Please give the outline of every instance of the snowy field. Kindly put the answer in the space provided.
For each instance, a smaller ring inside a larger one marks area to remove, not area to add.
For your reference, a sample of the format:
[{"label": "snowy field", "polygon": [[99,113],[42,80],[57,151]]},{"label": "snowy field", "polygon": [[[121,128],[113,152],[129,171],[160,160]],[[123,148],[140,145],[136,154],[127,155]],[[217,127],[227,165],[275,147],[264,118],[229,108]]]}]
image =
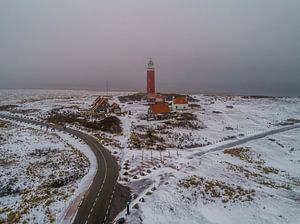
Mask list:
[{"label": "snowy field", "polygon": [[48,130],[32,125],[16,122],[12,122],[0,119],[0,213],[0,223],[48,223],[61,222],[64,218],[69,205],[83,192],[88,188],[87,184],[90,184],[96,169],[96,162],[87,145],[63,133]]},{"label": "snowy field", "polygon": [[296,129],[291,131],[254,141],[236,148],[227,149],[219,152],[210,153],[188,160],[178,160],[179,164],[184,162],[180,170],[164,168],[160,171],[160,178],[155,189],[148,188],[142,201],[138,200],[134,203],[138,204],[139,209],[134,209],[129,218],[129,223],[239,223],[286,223],[299,223],[300,217],[299,211],[300,207],[300,130]]},{"label": "snowy field", "polygon": [[[117,102],[124,113],[117,116],[121,122],[122,133],[110,133],[81,126],[78,122],[67,125],[93,135],[108,148],[117,159],[121,167],[119,182],[131,187],[133,195],[131,215],[126,216],[130,223],[241,223],[282,223],[295,223],[299,220],[300,188],[300,151],[299,144],[300,129],[295,129],[246,143],[230,149],[197,155],[198,152],[204,152],[211,147],[218,146],[260,133],[298,123],[300,119],[300,98],[246,98],[238,96],[224,96],[192,95],[194,107],[186,112],[197,118],[185,121],[172,118],[167,120],[145,120],[148,109],[145,101],[134,100],[121,103],[118,97],[132,93],[110,92],[110,102]],[[0,90],[0,113],[12,114],[41,120],[45,120],[54,113],[66,114],[70,113],[90,121],[98,120],[87,115],[96,97],[107,93],[91,91],[35,90]],[[29,155],[36,147],[33,143],[22,136],[31,130],[14,125],[7,130],[1,129],[1,134],[6,136],[9,131],[19,131],[22,141],[26,142]],[[65,187],[71,201],[71,189],[76,190],[76,185],[87,171],[85,167],[78,179]],[[62,206],[53,206],[61,209],[53,215],[56,223],[67,208]],[[40,209],[35,212],[41,220],[48,220],[46,210]],[[48,138],[52,135],[41,135],[45,145],[52,144]],[[15,173],[6,173],[4,179],[14,178]],[[4,209],[3,203],[11,203],[2,196],[0,207]],[[10,150],[11,154],[19,143],[15,142]],[[68,148],[53,146],[67,153]],[[1,211],[0,215],[1,219],[8,214]],[[67,136],[58,136],[66,142]],[[53,203],[60,203],[59,199],[54,198]],[[0,147],[2,154],[5,148],[5,144]],[[30,158],[36,162],[41,159]],[[47,170],[48,174],[55,171]],[[19,185],[23,182],[20,178]]]}]

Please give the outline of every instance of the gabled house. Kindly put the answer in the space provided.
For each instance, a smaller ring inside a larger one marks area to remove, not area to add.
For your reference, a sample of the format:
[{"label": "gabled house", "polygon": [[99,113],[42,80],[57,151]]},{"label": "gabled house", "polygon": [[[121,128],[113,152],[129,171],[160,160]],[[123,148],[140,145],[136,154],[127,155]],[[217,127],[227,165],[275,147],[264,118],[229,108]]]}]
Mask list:
[{"label": "gabled house", "polygon": [[148,114],[149,116],[155,118],[155,119],[159,119],[168,118],[170,115],[170,109],[168,105],[168,103],[154,103],[156,104],[151,104],[149,107]]},{"label": "gabled house", "polygon": [[172,103],[172,109],[175,110],[184,110],[189,108],[187,96],[173,96]]},{"label": "gabled house", "polygon": [[121,109],[119,105],[118,104],[114,102],[110,107],[110,111],[111,113],[120,114],[121,113]]},{"label": "gabled house", "polygon": [[109,111],[109,108],[110,106],[108,102],[108,98],[100,96],[98,97],[97,98],[92,105],[92,112],[96,113],[107,112]]}]

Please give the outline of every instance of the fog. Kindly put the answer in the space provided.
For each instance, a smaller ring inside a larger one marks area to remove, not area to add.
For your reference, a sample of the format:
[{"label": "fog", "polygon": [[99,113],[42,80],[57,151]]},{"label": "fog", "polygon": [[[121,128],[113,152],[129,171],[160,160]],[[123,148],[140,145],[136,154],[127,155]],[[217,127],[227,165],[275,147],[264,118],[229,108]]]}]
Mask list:
[{"label": "fog", "polygon": [[39,1],[28,0],[22,1],[1,0],[0,5],[0,88],[60,88],[105,90],[107,81],[109,90],[127,90],[144,91],[146,79],[146,64],[149,57],[153,58],[156,70],[156,83],[158,91],[205,92],[215,92],[245,94],[300,96],[300,0],[253,0],[249,1],[231,0],[187,0],[158,0],[144,1],[140,0],[112,1],[47,0]]}]

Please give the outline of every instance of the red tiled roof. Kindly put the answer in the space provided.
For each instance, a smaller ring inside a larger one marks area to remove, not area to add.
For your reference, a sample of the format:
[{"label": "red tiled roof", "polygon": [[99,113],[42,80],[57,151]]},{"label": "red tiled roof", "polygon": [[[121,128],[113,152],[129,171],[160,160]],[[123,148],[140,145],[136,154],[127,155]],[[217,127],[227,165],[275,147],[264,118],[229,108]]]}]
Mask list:
[{"label": "red tiled roof", "polygon": [[174,96],[173,99],[173,104],[188,104],[188,101],[186,96]]},{"label": "red tiled roof", "polygon": [[103,97],[102,96],[98,96],[94,102],[93,102],[92,106],[96,105],[98,101],[100,101]]},{"label": "red tiled roof", "polygon": [[168,105],[168,103],[158,103],[150,105],[150,109],[153,114],[163,114],[170,113],[170,109]]},{"label": "red tiled roof", "polygon": [[93,106],[92,110],[95,110],[100,107],[107,107],[109,106],[108,101],[108,99],[104,97],[97,97],[97,98],[93,104]]},{"label": "red tiled roof", "polygon": [[116,108],[120,108],[120,106],[116,103],[114,102],[111,106],[111,108],[115,109]]},{"label": "red tiled roof", "polygon": [[106,101],[108,101],[108,98],[103,96],[98,96],[95,101],[94,101],[92,105],[95,105],[100,103],[101,104]]}]

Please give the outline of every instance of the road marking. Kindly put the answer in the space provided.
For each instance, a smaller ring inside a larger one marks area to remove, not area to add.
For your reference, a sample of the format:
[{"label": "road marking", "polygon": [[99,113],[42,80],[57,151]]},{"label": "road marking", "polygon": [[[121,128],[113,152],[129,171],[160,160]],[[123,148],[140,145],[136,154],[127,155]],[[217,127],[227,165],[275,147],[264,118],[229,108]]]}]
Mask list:
[{"label": "road marking", "polygon": [[[103,181],[101,187],[93,204],[92,208],[89,213],[86,222],[85,220],[85,224],[87,224],[90,217],[94,209],[96,202],[98,199],[105,183],[107,178],[107,173],[108,169],[107,166],[107,162],[103,153],[102,147],[105,149],[94,137],[85,133],[75,130],[68,128],[66,130],[59,126],[53,125],[49,123],[49,124],[38,121],[29,120],[25,118],[21,118],[8,116],[0,114],[0,117],[3,117],[8,119],[10,118],[18,121],[21,123],[30,123],[34,125],[50,127],[59,131],[66,132],[70,134],[75,138],[79,138],[85,142],[91,149],[93,152],[92,146],[97,150],[99,151],[103,159],[105,166],[105,173]],[[113,190],[106,212],[106,214],[108,214],[111,206],[112,199],[114,195],[117,182],[117,179],[116,181]],[[104,218],[104,222],[108,219],[107,215]]]},{"label": "road marking", "polygon": [[[101,188],[98,193],[98,195],[99,197],[101,191],[102,191],[104,184],[106,180],[107,174],[107,163],[102,151],[99,148],[99,144],[101,146],[97,141],[98,145],[97,146],[94,142],[92,138],[94,137],[87,135],[87,134],[76,131],[76,132],[72,130],[69,130],[73,137],[81,138],[82,140],[86,142],[87,146],[88,144],[92,150],[93,151],[92,147],[89,145],[92,145],[96,149],[100,150],[98,151],[100,152],[105,164],[105,174],[104,179],[102,183]],[[94,209],[96,202],[96,200],[95,200],[85,223],[88,223],[88,221]],[[46,124],[41,122],[40,126],[49,126]],[[26,123],[26,120],[27,119],[22,118],[25,120],[25,122],[20,119],[19,118],[21,124],[23,122]],[[63,131],[59,128],[57,127],[53,127],[56,129],[60,131]],[[29,121],[27,122],[35,123],[37,122]],[[98,199],[98,197],[96,198]]]},{"label": "road marking", "polygon": [[[88,222],[90,215],[93,211],[93,209],[95,205],[95,203],[102,190],[107,177],[107,162],[102,151],[98,146],[101,146],[98,142],[96,143],[100,145],[98,145],[96,145],[93,140],[93,137],[91,136],[89,136],[91,138],[88,142],[96,148],[100,152],[102,157],[104,161],[105,167],[105,175],[100,189],[97,195],[96,200],[95,200],[91,210],[87,219],[86,222]],[[85,135],[87,136],[89,135]]]},{"label": "road marking", "polygon": [[[114,186],[113,191],[111,195],[110,200],[108,206],[106,210],[106,216],[105,215],[104,221],[101,223],[105,223],[107,217],[106,217],[107,216],[109,215],[109,209],[110,211],[111,204],[114,194],[117,183],[117,181],[116,181]],[[108,218],[109,220],[109,217]]]}]

